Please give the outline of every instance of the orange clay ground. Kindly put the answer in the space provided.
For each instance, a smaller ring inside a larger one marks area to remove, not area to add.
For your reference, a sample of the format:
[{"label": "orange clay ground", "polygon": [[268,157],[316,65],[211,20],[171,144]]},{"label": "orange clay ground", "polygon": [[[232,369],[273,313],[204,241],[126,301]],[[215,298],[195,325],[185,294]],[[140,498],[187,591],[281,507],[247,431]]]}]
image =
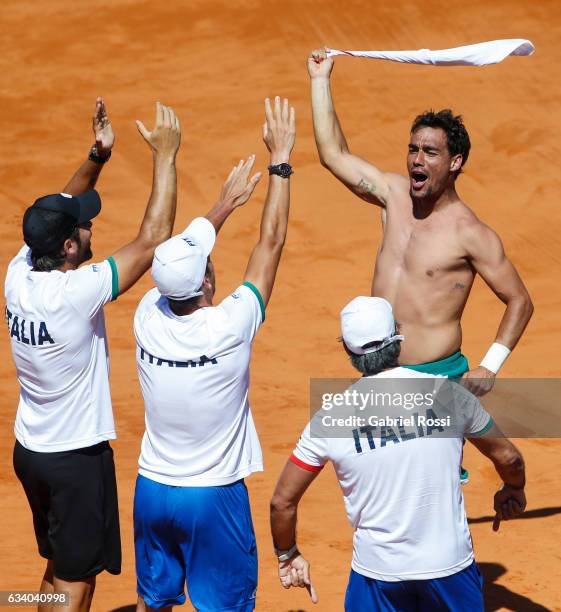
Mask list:
[{"label": "orange clay ground", "polygon": [[[0,8],[1,130],[0,194],[2,210],[0,261],[2,272],[21,244],[21,213],[36,197],[60,190],[91,146],[90,120],[96,95],[105,96],[117,139],[113,156],[98,185],[105,206],[94,226],[94,255],[101,260],[135,235],[151,186],[151,157],[132,120],[139,118],[151,127],[156,99],[174,107],[181,120],[184,138],[179,157],[179,201],[176,229],[209,209],[233,163],[255,151],[258,169],[266,170],[267,156],[260,137],[265,96],[286,95],[297,110],[298,130],[289,235],[266,323],[256,341],[252,364],[251,403],[263,447],[266,471],[248,478],[260,559],[257,609],[263,611],[313,610],[305,591],[284,591],[278,584],[268,525],[268,504],[276,479],[308,417],[309,377],[346,377],[353,373],[337,341],[339,309],[354,296],[368,293],[380,231],[379,211],[354,197],[319,165],[313,138],[305,57],[311,48],[324,44],[343,49],[441,48],[502,37],[527,37],[538,49],[532,58],[508,58],[503,64],[484,68],[431,68],[338,57],[333,77],[334,97],[351,149],[387,170],[404,172],[408,129],[413,116],[428,108],[450,107],[463,114],[474,146],[465,173],[459,180],[459,192],[479,216],[499,232],[537,307],[526,334],[502,371],[501,376],[551,377],[560,376],[560,194],[559,85],[561,10],[556,0],[441,2],[307,1],[135,0],[62,1],[2,0]],[[561,440],[518,440],[527,462],[528,511],[523,520],[503,524],[498,534],[491,531],[492,496],[499,482],[491,465],[467,445],[465,462],[472,475],[465,494],[477,559],[486,578],[488,610],[561,610],[561,487]],[[132,531],[132,502],[138,452],[143,428],[143,409],[135,368],[132,316],[139,299],[150,286],[149,274],[134,289],[106,309],[111,355],[111,385],[119,438],[114,444],[120,496],[123,549],[123,574],[99,577],[93,610],[131,610],[136,599]],[[43,565],[36,551],[29,508],[10,464],[18,389],[6,333],[1,334],[0,448],[0,589],[37,589]],[[327,468],[300,504],[299,545],[310,561],[322,611],[341,611],[349,568],[352,535],[332,468]],[[222,231],[215,253],[219,300],[240,282],[257,230],[266,188],[262,183],[252,201],[232,217]],[[493,340],[503,307],[483,283],[477,281],[464,316],[464,351],[475,364]]]}]

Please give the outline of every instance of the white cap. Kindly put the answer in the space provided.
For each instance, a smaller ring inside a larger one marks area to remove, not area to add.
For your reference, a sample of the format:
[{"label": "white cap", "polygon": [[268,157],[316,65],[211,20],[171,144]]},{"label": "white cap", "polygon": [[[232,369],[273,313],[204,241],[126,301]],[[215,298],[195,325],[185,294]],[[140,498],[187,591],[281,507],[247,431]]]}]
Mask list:
[{"label": "white cap", "polygon": [[[345,306],[341,312],[341,326],[343,339],[347,347],[351,352],[361,355],[377,351],[395,341],[404,339],[403,335],[395,335],[395,322],[391,305],[387,300],[377,297],[360,296],[355,298]],[[362,347],[373,342],[382,343],[366,349]]]},{"label": "white cap", "polygon": [[202,295],[204,293],[200,290],[205,274],[208,257],[212,250],[216,239],[216,233],[214,227],[206,218],[199,217],[194,219],[182,233],[171,238],[156,248],[151,271],[154,282],[162,295],[172,299],[183,300]]}]

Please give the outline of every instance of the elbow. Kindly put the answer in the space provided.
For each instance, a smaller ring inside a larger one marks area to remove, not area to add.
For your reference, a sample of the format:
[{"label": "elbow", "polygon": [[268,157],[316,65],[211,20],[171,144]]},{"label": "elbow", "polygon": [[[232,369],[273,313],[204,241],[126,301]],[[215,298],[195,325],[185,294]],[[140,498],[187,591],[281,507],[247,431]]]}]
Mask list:
[{"label": "elbow", "polygon": [[526,325],[531,318],[534,312],[534,306],[531,298],[528,292],[526,291],[511,296],[506,302],[508,308],[512,308],[513,312],[515,312],[518,319]]},{"label": "elbow", "polygon": [[341,156],[342,153],[343,152],[331,149],[329,150],[319,150],[320,164],[325,168],[333,172],[333,170]]},{"label": "elbow", "polygon": [[265,237],[263,241],[269,251],[273,254],[280,254],[284,247],[286,236],[281,236],[275,235],[273,236]]},{"label": "elbow", "polygon": [[142,245],[146,250],[150,250],[155,251],[156,247],[163,243],[171,237],[171,230],[163,229],[152,229],[148,231],[141,231],[139,234],[137,239]]},{"label": "elbow", "polygon": [[330,162],[328,158],[320,154],[320,162],[323,167],[329,170],[330,169],[332,164]]},{"label": "elbow", "polygon": [[296,504],[292,500],[287,498],[280,494],[275,493],[272,498],[270,502],[270,511],[271,515],[278,514],[293,514],[296,509]]},{"label": "elbow", "polygon": [[531,298],[530,297],[528,293],[525,300],[525,309],[528,322],[529,321],[533,315],[534,311],[534,305]]},{"label": "elbow", "polygon": [[284,246],[286,239],[287,227],[274,226],[269,228],[262,228],[260,239],[260,244],[266,247],[268,251],[277,254],[281,252]]}]

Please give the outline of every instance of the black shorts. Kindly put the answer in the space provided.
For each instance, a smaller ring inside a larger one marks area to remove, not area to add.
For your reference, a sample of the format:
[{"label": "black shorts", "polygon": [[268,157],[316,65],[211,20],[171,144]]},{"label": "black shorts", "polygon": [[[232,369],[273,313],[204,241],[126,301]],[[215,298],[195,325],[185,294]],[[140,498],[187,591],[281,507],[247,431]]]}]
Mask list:
[{"label": "black shorts", "polygon": [[23,486],[32,511],[34,527],[40,556],[53,560],[54,575],[63,580],[82,580],[106,570],[114,575],[121,572],[121,550],[115,470],[112,449],[107,441],[90,447],[68,451],[48,453],[30,451],[16,441],[13,458],[15,472]]}]

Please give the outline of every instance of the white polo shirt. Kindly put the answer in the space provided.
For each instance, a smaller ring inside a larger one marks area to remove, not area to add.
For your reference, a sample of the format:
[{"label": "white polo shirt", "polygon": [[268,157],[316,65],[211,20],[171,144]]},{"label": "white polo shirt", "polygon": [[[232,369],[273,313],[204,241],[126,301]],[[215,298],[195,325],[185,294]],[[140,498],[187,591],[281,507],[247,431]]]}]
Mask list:
[{"label": "white polo shirt", "polygon": [[117,269],[112,259],[69,271],[33,272],[29,248],[24,246],[9,265],[5,282],[6,318],[20,389],[20,396],[15,425],[15,438],[27,449],[40,452],[56,452],[88,447],[103,441],[116,438],[110,394],[108,350],[103,309],[104,304],[117,297],[118,289]]},{"label": "white polo shirt", "polygon": [[[462,435],[480,435],[491,427],[492,420],[475,396],[458,385],[453,385],[457,437],[433,437],[427,428],[423,431],[404,429],[405,436],[396,430],[382,434],[380,427],[369,432],[358,429],[345,437],[314,437],[322,428],[318,420],[324,416],[321,410],[314,415],[314,427],[307,425],[291,457],[292,461],[304,469],[319,471],[328,460],[332,462],[343,493],[348,519],[354,528],[352,569],[367,577],[385,581],[421,580],[444,577],[460,571],[472,563],[474,557],[459,478],[463,442]],[[441,378],[399,367],[368,378]]]},{"label": "white polo shirt", "polygon": [[248,399],[249,385],[249,364],[253,339],[264,318],[263,300],[256,287],[245,282],[217,306],[202,308],[187,316],[177,316],[171,310],[167,299],[154,288],[144,296],[135,314],[134,328],[137,345],[137,365],[145,406],[145,430],[139,461],[139,474],[160,483],[181,486],[211,486],[226,485],[263,469],[261,450]]}]

